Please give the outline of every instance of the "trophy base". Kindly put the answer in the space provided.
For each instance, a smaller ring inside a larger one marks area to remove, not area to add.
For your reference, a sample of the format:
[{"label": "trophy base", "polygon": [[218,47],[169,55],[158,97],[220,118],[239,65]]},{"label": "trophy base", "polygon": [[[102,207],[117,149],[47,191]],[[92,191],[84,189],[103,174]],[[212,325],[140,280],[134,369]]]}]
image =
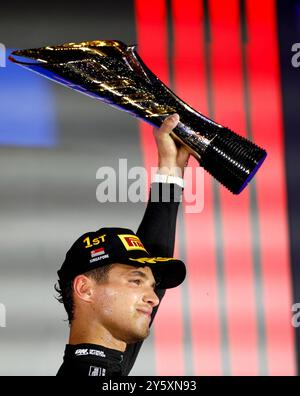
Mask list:
[{"label": "trophy base", "polygon": [[264,161],[267,155],[266,151],[257,146],[247,139],[236,134],[227,128],[223,128],[217,136],[211,141],[201,159],[201,166],[234,194],[240,194],[254,176]]}]

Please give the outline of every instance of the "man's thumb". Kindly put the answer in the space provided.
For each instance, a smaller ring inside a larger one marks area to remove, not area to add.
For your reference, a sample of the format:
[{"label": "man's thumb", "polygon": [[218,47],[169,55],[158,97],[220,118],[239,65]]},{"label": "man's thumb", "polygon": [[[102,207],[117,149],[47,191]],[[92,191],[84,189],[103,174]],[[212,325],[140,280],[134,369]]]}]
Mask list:
[{"label": "man's thumb", "polygon": [[179,121],[179,116],[176,112],[175,114],[171,115],[166,118],[161,126],[161,131],[164,133],[169,133],[171,132],[173,128],[175,128]]}]

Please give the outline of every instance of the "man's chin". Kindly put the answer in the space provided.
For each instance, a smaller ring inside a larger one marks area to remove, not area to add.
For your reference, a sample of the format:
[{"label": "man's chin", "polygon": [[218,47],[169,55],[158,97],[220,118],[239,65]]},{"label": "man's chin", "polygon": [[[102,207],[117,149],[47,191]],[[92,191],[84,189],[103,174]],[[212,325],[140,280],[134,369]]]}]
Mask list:
[{"label": "man's chin", "polygon": [[128,341],[126,341],[127,344],[131,344],[143,341],[148,337],[150,333],[150,329],[148,328],[144,333],[140,333],[132,335]]}]

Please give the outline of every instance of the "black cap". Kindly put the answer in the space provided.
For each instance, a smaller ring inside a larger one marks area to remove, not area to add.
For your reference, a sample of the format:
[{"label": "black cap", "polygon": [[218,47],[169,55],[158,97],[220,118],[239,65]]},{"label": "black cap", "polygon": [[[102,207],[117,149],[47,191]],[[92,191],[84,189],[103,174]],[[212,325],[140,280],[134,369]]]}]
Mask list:
[{"label": "black cap", "polygon": [[120,263],[140,267],[146,266],[150,267],[158,284],[157,287],[164,289],[176,287],[182,283],[185,278],[186,270],[184,263],[181,261],[173,258],[159,257],[151,257],[147,251],[139,238],[132,230],[124,228],[114,228],[102,228],[97,231],[86,233],[76,240],[67,253],[65,260],[57,273],[61,281],[65,281],[72,280],[78,275],[103,266],[115,263]]}]

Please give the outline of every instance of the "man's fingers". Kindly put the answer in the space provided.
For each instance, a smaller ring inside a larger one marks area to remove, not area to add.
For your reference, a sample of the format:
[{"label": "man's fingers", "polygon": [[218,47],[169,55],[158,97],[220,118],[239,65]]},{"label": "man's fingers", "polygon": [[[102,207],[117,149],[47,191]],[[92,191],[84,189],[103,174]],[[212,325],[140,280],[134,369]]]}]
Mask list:
[{"label": "man's fingers", "polygon": [[174,128],[175,128],[179,121],[179,115],[176,113],[172,115],[167,117],[164,121],[160,128],[159,128],[157,132],[159,135],[164,134],[170,134]]},{"label": "man's fingers", "polygon": [[178,151],[178,155],[177,159],[179,163],[185,165],[183,166],[187,166],[187,162],[188,162],[190,155],[190,153],[183,145],[179,147]]}]

